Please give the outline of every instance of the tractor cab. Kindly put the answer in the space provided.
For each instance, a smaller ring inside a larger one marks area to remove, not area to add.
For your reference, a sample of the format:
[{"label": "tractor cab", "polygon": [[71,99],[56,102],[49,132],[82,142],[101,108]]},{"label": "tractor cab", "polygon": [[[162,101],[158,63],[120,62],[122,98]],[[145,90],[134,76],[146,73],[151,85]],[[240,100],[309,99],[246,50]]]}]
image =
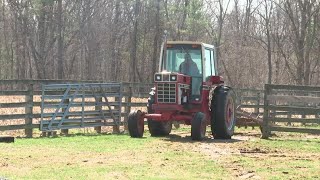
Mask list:
[{"label": "tractor cab", "polygon": [[[177,85],[184,85],[184,87],[189,86],[184,94],[188,94],[187,98],[188,102],[200,103],[202,99],[202,88],[211,83],[212,79],[211,77],[218,75],[217,68],[217,64],[214,51],[214,46],[202,43],[197,42],[181,41],[169,41],[163,44],[161,51],[159,67],[159,73],[155,73],[155,78],[154,80],[157,85],[162,82],[173,82],[179,79],[184,80],[190,79],[191,83],[189,84],[182,81],[177,82]],[[166,100],[169,102],[171,100]]]}]

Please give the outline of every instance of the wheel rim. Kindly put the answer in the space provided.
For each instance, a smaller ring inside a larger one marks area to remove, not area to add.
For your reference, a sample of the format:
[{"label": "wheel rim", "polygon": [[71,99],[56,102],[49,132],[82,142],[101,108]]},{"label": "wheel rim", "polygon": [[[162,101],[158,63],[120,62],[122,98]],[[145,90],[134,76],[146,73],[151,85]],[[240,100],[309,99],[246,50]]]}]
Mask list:
[{"label": "wheel rim", "polygon": [[233,99],[229,98],[228,99],[227,103],[226,118],[226,124],[228,128],[228,130],[231,130],[233,127],[235,112],[234,111],[234,106]]}]

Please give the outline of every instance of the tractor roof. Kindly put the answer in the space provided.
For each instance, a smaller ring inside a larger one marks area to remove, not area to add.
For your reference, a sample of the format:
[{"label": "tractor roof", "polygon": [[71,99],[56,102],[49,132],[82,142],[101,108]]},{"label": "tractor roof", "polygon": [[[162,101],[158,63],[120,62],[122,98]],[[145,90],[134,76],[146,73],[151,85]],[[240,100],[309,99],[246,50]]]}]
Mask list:
[{"label": "tractor roof", "polygon": [[167,41],[167,44],[195,44],[200,45],[211,48],[214,48],[214,46],[209,44],[204,43],[195,41]]}]

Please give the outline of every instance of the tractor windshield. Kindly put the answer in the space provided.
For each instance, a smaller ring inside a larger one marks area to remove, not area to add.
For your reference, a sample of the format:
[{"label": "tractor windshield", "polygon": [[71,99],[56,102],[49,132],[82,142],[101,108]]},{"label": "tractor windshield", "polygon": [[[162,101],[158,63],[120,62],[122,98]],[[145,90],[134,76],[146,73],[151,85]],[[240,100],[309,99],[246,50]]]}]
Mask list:
[{"label": "tractor windshield", "polygon": [[201,49],[201,45],[176,45],[168,44],[167,47],[166,58],[163,59],[162,70],[165,70],[169,72],[176,72],[192,76],[193,77],[201,77],[202,71],[202,63]]},{"label": "tractor windshield", "polygon": [[188,75],[192,77],[192,95],[191,99],[198,100],[200,99],[200,88],[202,80],[202,64],[201,45],[197,44],[187,44],[181,45],[173,44],[167,44],[166,58],[163,59],[163,62],[161,68],[164,71],[173,72],[177,72],[183,74]]}]

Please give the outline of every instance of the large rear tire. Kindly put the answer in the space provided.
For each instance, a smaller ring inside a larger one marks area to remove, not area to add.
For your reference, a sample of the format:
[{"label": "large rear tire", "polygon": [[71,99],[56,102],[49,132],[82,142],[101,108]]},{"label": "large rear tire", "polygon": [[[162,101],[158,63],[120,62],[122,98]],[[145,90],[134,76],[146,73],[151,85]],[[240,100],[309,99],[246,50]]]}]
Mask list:
[{"label": "large rear tire", "polygon": [[141,118],[142,113],[139,109],[138,111],[134,111],[129,114],[128,119],[128,128],[130,136],[134,138],[141,138],[143,136],[144,128],[144,122],[143,118]]},{"label": "large rear tire", "polygon": [[[170,134],[172,129],[172,122],[170,121],[162,122],[164,121],[157,121],[150,119],[148,119],[148,128],[151,135],[151,136],[158,137],[162,136],[166,136]],[[152,105],[154,102],[154,95],[151,95],[148,100],[148,104],[147,109],[148,107],[148,113],[153,113],[154,111],[152,109]]]},{"label": "large rear tire", "polygon": [[211,110],[212,112],[211,127],[212,133],[215,139],[231,139],[234,133],[234,129],[236,122],[236,107],[235,103],[236,99],[236,96],[233,90],[228,87],[222,86],[221,88],[217,89],[214,96],[212,100]]},{"label": "large rear tire", "polygon": [[200,112],[197,112],[191,121],[191,134],[192,140],[198,141],[202,141],[205,137],[206,129],[206,119],[204,114]]}]

